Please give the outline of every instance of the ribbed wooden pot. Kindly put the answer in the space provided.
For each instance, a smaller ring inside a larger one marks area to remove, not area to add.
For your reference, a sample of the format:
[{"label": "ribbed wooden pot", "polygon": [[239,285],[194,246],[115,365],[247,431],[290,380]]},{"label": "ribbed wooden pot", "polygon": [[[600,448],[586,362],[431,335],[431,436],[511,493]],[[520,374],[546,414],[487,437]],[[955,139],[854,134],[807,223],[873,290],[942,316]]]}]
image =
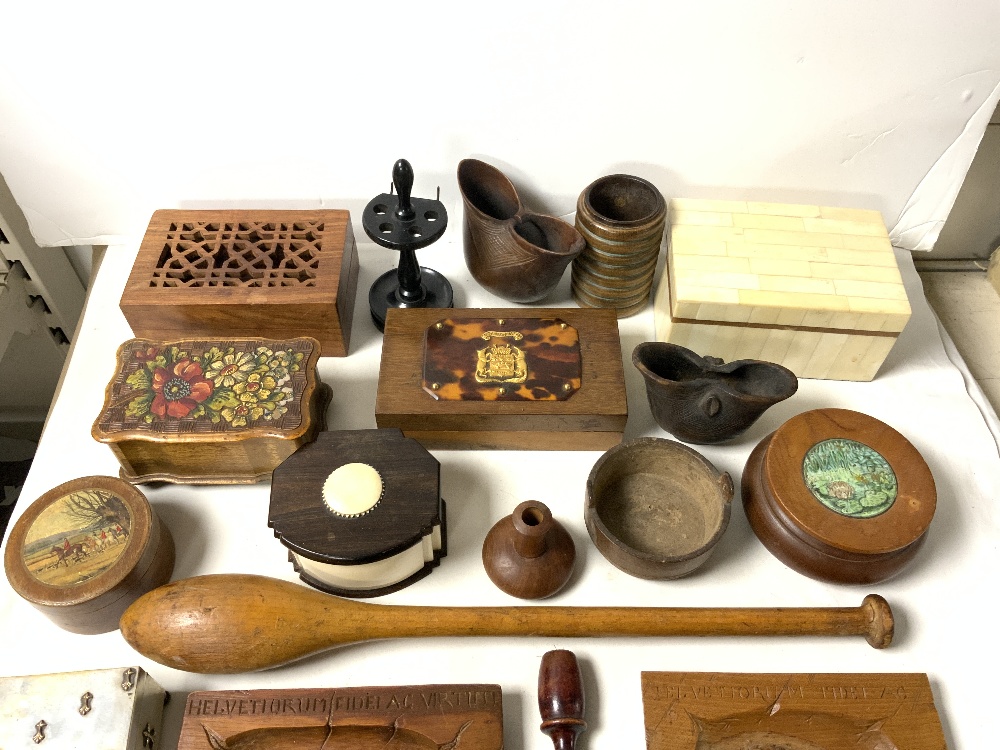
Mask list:
[{"label": "ribbed wooden pot", "polygon": [[[639,312],[647,302],[653,281],[652,274],[635,272],[655,268],[665,224],[666,206],[662,194],[649,182],[633,175],[617,174],[603,177],[592,183],[579,195],[576,217],[576,227],[586,241],[586,247],[574,264],[572,291],[577,302],[584,306],[616,308],[620,317]],[[595,284],[614,291],[595,295]],[[619,278],[621,284],[608,284],[608,276]]]}]

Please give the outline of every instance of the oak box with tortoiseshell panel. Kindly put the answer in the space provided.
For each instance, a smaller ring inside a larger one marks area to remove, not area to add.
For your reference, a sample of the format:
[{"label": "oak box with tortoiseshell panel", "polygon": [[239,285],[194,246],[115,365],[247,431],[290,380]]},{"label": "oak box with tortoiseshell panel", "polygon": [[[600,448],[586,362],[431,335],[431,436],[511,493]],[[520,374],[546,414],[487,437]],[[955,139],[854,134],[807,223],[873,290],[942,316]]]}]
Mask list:
[{"label": "oak box with tortoiseshell panel", "polygon": [[376,404],[376,420],[379,427],[395,427],[429,447],[485,449],[567,450],[604,450],[620,442],[628,415],[617,317],[613,310],[569,308],[537,309],[493,309],[391,309],[386,322]]}]

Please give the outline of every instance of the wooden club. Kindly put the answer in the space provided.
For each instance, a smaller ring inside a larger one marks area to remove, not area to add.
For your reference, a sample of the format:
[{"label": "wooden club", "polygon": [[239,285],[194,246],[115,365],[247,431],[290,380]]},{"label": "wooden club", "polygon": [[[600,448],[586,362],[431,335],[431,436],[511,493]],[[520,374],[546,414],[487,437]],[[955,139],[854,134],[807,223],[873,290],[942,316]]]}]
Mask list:
[{"label": "wooden club", "polygon": [[223,574],[196,577],[174,582],[151,591],[132,604],[120,619],[124,639],[144,656],[172,668],[199,673],[240,673],[271,668],[341,645],[372,640],[407,637],[490,636],[590,637],[597,636],[728,636],[863,635],[874,648],[884,648],[892,642],[893,620],[890,608],[882,596],[868,595],[859,607],[799,608],[653,608],[538,606],[520,607],[457,607],[372,604],[338,598],[291,583],[262,576]]}]

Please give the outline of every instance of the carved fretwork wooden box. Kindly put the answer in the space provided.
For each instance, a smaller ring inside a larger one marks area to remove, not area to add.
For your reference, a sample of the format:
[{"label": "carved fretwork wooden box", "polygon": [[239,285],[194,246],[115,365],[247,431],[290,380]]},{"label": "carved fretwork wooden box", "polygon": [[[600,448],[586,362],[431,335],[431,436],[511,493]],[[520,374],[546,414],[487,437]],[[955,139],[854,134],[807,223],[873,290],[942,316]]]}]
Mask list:
[{"label": "carved fretwork wooden box", "polygon": [[121,463],[121,478],[136,483],[159,481],[198,484],[251,483],[270,479],[272,470],[325,427],[325,414],[332,392],[320,382],[316,369],[320,346],[314,338],[302,337],[280,340],[240,338],[162,342],[131,338],[118,348],[116,369],[106,389],[104,404],[92,428],[93,437],[109,446]]},{"label": "carved fretwork wooden box", "polygon": [[429,448],[564,450],[605,450],[620,442],[628,416],[622,354],[616,315],[613,310],[572,308],[536,309],[391,309],[387,315],[376,403],[376,421],[379,427],[397,427]]},{"label": "carved fretwork wooden box", "polygon": [[161,339],[185,338],[270,337],[309,336],[319,340],[323,356],[347,356],[359,267],[349,212],[342,210],[160,210],[153,213],[119,305],[136,336]]}]

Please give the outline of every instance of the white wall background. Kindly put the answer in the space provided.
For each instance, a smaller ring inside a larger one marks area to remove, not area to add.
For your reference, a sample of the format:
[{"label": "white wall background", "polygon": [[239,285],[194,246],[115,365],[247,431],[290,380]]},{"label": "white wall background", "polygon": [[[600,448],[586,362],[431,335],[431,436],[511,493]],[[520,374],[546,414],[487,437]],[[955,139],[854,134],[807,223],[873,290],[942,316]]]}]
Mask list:
[{"label": "white wall background", "polygon": [[347,207],[354,213],[389,185],[391,164],[402,155],[414,163],[418,196],[441,186],[443,201],[459,201],[454,168],[462,157],[477,155],[504,169],[530,207],[561,215],[570,212],[581,189],[600,175],[622,170],[650,178],[668,197],[737,197],[880,209],[900,247],[930,249],[1000,95],[1000,4],[995,0],[943,3],[932,0],[887,1],[539,2],[531,3],[330,2],[6,3],[0,45],[0,168],[40,244],[101,244],[141,233],[153,209],[173,207]]}]

